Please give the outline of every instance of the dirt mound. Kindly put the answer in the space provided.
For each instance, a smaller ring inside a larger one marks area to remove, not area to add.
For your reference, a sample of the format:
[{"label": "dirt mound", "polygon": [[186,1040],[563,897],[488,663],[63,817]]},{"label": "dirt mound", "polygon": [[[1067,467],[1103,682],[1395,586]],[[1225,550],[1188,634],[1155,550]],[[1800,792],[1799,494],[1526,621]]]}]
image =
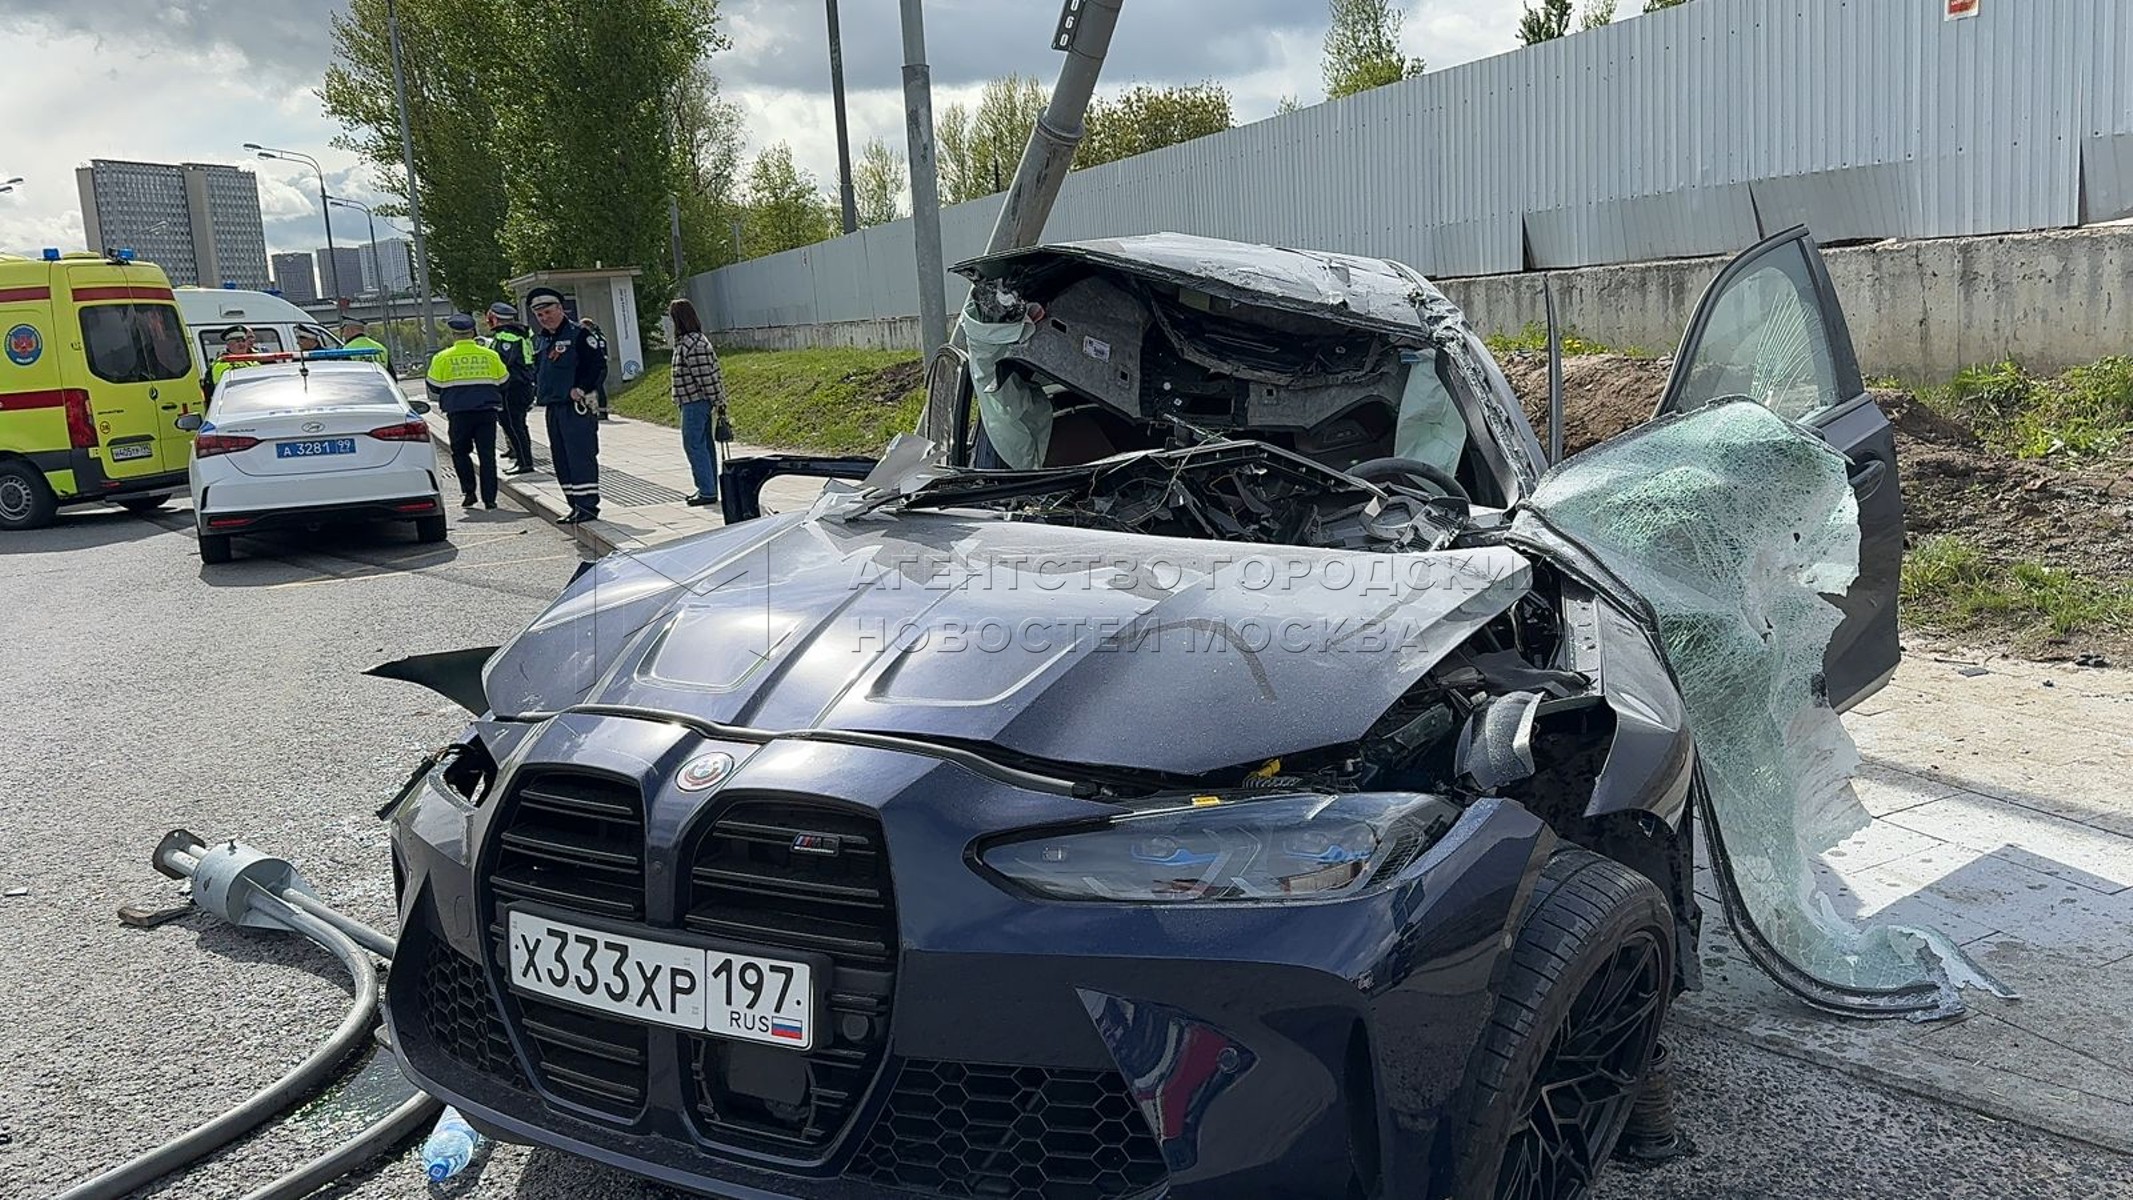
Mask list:
[{"label": "dirt mound", "polygon": [[[2125,461],[2070,465],[2017,459],[1984,446],[1968,427],[1905,391],[1877,390],[1874,397],[1896,430],[1899,469],[1912,537],[1959,534],[1997,562],[2038,561],[2093,577],[2133,579],[2133,478]],[[1565,450],[1575,453],[1649,419],[1664,388],[1672,363],[1614,355],[1590,355],[1565,358]],[[1536,429],[1545,432],[1547,382],[1546,355],[1527,352],[1508,355],[1501,365]]]},{"label": "dirt mound", "polygon": [[[1565,450],[1572,455],[1652,418],[1669,375],[1671,360],[1600,354],[1564,358]],[[1505,375],[1520,398],[1533,427],[1546,438],[1548,381],[1546,354],[1517,351],[1500,361]]]},{"label": "dirt mound", "polygon": [[924,362],[915,359],[870,372],[858,372],[846,378],[857,386],[857,400],[888,406],[899,404],[907,394],[924,385]]}]

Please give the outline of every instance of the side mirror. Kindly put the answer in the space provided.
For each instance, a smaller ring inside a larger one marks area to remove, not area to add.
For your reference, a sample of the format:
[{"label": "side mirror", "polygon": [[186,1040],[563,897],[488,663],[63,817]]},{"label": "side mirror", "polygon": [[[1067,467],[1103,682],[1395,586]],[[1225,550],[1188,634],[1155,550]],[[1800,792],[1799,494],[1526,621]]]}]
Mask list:
[{"label": "side mirror", "polygon": [[418,415],[426,414],[432,411],[432,406],[427,400],[415,399],[409,402],[410,409]]},{"label": "side mirror", "polygon": [[201,414],[193,413],[186,413],[177,418],[174,423],[176,429],[187,432],[197,432],[205,423],[204,418]]}]

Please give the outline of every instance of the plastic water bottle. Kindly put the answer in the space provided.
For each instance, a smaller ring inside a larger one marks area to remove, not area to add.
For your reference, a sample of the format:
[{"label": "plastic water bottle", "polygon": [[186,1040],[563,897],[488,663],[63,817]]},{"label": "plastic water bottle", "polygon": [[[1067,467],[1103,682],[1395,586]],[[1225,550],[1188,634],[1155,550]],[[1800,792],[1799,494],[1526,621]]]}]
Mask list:
[{"label": "plastic water bottle", "polygon": [[465,1169],[483,1140],[482,1136],[470,1126],[455,1108],[447,1105],[424,1144],[422,1152],[426,1175],[431,1182],[441,1182],[455,1176]]}]

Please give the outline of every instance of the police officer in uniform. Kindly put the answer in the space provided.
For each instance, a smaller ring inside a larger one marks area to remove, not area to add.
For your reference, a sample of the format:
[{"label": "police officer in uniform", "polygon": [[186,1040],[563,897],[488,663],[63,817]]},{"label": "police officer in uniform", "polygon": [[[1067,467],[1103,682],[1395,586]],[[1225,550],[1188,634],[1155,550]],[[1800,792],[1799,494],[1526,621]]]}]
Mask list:
[{"label": "police officer in uniform", "polygon": [[446,321],[454,341],[431,358],[427,378],[427,392],[447,418],[452,456],[463,494],[462,507],[472,509],[478,500],[488,509],[497,509],[498,483],[496,441],[498,419],[503,410],[508,371],[499,354],[475,341],[475,321],[470,315],[455,314]]},{"label": "police officer in uniform", "polygon": [[527,296],[537,330],[535,341],[535,401],[544,410],[556,477],[571,510],[557,523],[571,525],[597,518],[600,502],[598,480],[598,399],[607,371],[605,342],[567,317],[559,291],[537,287]]},{"label": "police officer in uniform", "polygon": [[222,338],[225,350],[210,366],[202,382],[203,396],[211,401],[216,388],[229,371],[261,365],[255,361],[240,360],[242,356],[249,356],[257,353],[254,335],[247,326],[235,325],[225,329]]},{"label": "police officer in uniform", "polygon": [[368,335],[366,322],[350,317],[344,319],[341,326],[344,348],[355,350],[368,350],[373,352],[379,365],[391,372],[388,348]]},{"label": "police officer in uniform", "polygon": [[505,386],[502,428],[506,444],[506,454],[513,462],[507,474],[516,475],[530,473],[536,469],[536,457],[531,443],[528,417],[534,401],[534,352],[531,333],[519,320],[517,309],[509,303],[499,302],[490,306],[486,315],[491,335],[488,343],[505,364],[510,376]]}]

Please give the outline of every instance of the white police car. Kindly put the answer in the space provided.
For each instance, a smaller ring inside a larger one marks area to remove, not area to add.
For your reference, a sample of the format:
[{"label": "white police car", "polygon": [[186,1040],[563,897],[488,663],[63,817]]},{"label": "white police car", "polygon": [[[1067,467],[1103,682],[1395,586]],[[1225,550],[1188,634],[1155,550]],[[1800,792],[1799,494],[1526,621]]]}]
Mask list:
[{"label": "white police car", "polygon": [[188,473],[202,560],[212,564],[231,560],[235,535],[280,528],[310,528],[351,521],[410,521],[420,542],[443,542],[448,532],[430,431],[422,416],[429,404],[407,398],[383,368],[343,350],[304,355],[261,355],[254,365],[229,371],[218,385],[205,415],[181,417],[180,425],[195,432]]}]

